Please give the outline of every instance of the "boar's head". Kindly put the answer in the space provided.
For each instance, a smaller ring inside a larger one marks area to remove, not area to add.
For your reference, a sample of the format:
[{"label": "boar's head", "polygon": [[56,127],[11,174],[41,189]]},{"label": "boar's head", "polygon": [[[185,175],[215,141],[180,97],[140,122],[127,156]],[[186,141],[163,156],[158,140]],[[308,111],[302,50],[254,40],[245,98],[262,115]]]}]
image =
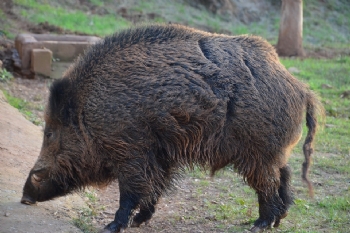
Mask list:
[{"label": "boar's head", "polygon": [[23,195],[21,202],[25,204],[34,204],[38,201],[42,201],[49,200],[56,197],[64,195],[84,186],[82,176],[82,169],[89,169],[84,166],[84,148],[83,141],[79,135],[77,116],[76,117],[77,108],[75,96],[71,86],[71,81],[67,78],[53,82],[45,115],[45,125],[43,142],[40,154],[34,166],[31,170],[25,184],[23,191]]}]

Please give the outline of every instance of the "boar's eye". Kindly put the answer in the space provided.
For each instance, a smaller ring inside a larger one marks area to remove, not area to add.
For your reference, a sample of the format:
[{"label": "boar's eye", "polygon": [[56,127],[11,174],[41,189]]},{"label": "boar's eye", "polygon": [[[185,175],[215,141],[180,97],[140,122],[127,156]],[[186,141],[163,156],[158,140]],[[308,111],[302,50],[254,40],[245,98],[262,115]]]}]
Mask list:
[{"label": "boar's eye", "polygon": [[50,132],[46,132],[45,135],[47,139],[49,139],[53,136],[53,132],[49,131]]}]

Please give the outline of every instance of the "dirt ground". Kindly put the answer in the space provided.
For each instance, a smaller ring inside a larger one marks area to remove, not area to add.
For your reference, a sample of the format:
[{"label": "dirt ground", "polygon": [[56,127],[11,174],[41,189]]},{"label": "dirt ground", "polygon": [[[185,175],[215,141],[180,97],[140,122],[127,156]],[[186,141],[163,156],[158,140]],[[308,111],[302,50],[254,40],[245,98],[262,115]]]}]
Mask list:
[{"label": "dirt ground", "polygon": [[0,188],[0,232],[63,232],[81,232],[70,223],[71,219],[77,210],[84,206],[84,202],[79,195],[73,195],[62,198],[35,206],[27,206],[19,203],[22,193],[22,189],[27,176],[39,153],[41,144],[42,133],[41,129],[24,118],[18,110],[12,107],[6,102],[2,92],[0,92]]}]

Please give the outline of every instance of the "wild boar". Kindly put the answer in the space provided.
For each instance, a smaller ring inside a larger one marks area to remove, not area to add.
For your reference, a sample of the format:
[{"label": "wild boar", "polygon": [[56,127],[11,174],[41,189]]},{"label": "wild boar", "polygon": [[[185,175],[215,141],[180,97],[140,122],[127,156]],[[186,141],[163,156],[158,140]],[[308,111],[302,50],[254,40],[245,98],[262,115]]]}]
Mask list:
[{"label": "wild boar", "polygon": [[[293,202],[291,191],[291,172],[287,162],[292,149],[301,138],[303,119],[305,115],[308,130],[304,146],[305,161],[303,165],[303,177],[312,193],[312,187],[308,177],[313,141],[317,125],[317,117],[322,107],[318,99],[308,86],[295,78],[281,65],[273,47],[263,39],[255,36],[228,36],[208,33],[178,25],[151,25],[133,28],[107,37],[101,42],[93,46],[70,67],[60,80],[55,81],[52,85],[45,115],[45,126],[43,144],[38,160],[30,172],[23,190],[22,203],[31,204],[62,196],[90,185],[105,185],[115,180],[119,182],[120,202],[113,221],[105,227],[104,232],[119,232],[130,226],[137,226],[151,219],[159,198],[173,185],[183,168],[199,167],[210,170],[212,174],[225,166],[232,166],[257,193],[259,205],[259,216],[250,231],[257,232],[273,226],[277,227]],[[138,209],[138,213],[131,219],[133,211]]]}]

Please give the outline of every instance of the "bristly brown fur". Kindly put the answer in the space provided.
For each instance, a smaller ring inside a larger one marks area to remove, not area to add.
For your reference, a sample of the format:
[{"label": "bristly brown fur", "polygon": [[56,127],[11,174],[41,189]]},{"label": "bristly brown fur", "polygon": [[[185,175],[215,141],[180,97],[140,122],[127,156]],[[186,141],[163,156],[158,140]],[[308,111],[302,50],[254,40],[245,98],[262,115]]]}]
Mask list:
[{"label": "bristly brown fur", "polygon": [[285,215],[292,201],[290,186],[290,170],[287,165],[287,159],[292,148],[300,138],[302,121],[306,110],[306,120],[309,131],[304,145],[305,161],[303,165],[303,179],[309,184],[310,194],[313,187],[307,177],[312,149],[311,145],[316,131],[317,121],[317,109],[323,109],[318,100],[306,85],[295,78],[281,65],[272,46],[262,39],[254,36],[226,36],[206,33],[177,25],[162,26],[155,25],[131,29],[108,37],[88,50],[65,74],[64,78],[53,83],[47,113],[47,131],[52,131],[58,136],[54,146],[48,142],[50,150],[46,148],[45,139],[39,163],[50,167],[51,178],[60,183],[69,191],[89,185],[105,184],[118,179],[121,193],[127,193],[131,201],[141,205],[141,214],[136,219],[141,222],[154,212],[145,214],[147,209],[153,209],[158,199],[173,183],[183,168],[197,165],[214,173],[225,166],[232,165],[258,194],[260,216],[255,225],[263,229],[269,224],[276,223]]}]

